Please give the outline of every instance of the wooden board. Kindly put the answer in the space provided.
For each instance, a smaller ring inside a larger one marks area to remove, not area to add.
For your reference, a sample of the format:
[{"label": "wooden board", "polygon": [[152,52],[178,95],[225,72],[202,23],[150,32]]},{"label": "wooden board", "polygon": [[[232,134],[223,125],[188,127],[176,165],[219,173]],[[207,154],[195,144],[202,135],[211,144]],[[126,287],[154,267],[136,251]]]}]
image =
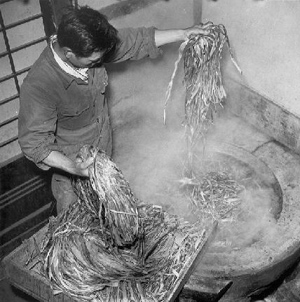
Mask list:
[{"label": "wooden board", "polygon": [[[76,300],[66,294],[62,294],[62,293],[54,295],[50,282],[40,274],[38,273],[38,269],[30,268],[26,266],[26,263],[32,250],[32,246],[41,241],[49,225],[47,225],[39,230],[36,234],[26,241],[6,257],[4,258],[3,262],[6,272],[7,277],[12,285],[20,289],[36,299],[43,302],[75,302]],[[195,252],[186,263],[174,287],[170,289],[165,302],[173,302],[178,296],[184,285],[192,273],[194,269],[199,263],[203,257],[208,247],[215,235],[217,227],[216,223],[207,231],[204,239]]]},{"label": "wooden board", "polygon": [[178,281],[173,289],[171,289],[167,297],[166,301],[169,302],[173,302],[178,296],[180,292],[191,275],[196,267],[201,261],[206,252],[208,247],[215,237],[217,229],[217,222],[215,222],[212,227],[207,236],[205,242],[199,246],[195,252],[190,258],[186,264],[184,268],[183,273],[179,278]]},{"label": "wooden board", "polygon": [[32,242],[32,241],[41,239],[45,233],[48,227],[48,223],[46,226],[41,229],[33,236],[22,244],[6,257],[2,260],[5,268],[6,274],[11,284],[16,287],[27,293],[27,294],[40,301],[47,302],[49,301],[54,302],[75,302],[75,300],[66,295],[62,294],[54,295],[50,282],[36,271],[28,269],[25,264],[27,260],[28,254],[28,247]]}]

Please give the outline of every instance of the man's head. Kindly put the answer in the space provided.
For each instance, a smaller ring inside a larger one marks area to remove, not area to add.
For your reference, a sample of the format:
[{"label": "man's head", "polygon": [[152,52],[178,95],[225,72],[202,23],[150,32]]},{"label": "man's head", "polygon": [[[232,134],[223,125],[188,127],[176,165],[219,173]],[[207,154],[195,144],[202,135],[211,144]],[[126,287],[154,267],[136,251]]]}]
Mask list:
[{"label": "man's head", "polygon": [[78,8],[69,8],[63,16],[57,31],[57,40],[60,47],[64,50],[66,58],[76,67],[89,67],[101,61],[104,55],[114,48],[118,42],[117,30],[107,21],[106,17],[97,11],[86,6]]}]

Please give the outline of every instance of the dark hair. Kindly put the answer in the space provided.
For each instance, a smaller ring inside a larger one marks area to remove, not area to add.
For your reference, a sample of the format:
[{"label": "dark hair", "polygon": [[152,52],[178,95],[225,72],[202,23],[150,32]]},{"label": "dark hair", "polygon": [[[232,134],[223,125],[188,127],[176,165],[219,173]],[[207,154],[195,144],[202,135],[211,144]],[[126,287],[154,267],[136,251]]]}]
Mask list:
[{"label": "dark hair", "polygon": [[114,48],[118,42],[117,30],[110,24],[105,16],[99,12],[86,6],[76,8],[72,7],[67,9],[63,15],[57,31],[57,40],[60,46],[70,48],[75,55],[81,57],[87,57],[96,51],[103,51],[107,53]]}]

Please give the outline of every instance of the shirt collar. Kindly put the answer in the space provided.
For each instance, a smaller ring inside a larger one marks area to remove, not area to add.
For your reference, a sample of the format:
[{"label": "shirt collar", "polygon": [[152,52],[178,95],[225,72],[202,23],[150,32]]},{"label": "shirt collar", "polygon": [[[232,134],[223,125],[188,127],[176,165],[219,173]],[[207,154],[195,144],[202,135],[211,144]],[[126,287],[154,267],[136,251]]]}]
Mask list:
[{"label": "shirt collar", "polygon": [[50,38],[50,47],[53,54],[55,60],[61,69],[68,74],[76,78],[80,79],[86,83],[88,82],[88,68],[74,68],[62,60],[55,51],[53,47],[53,43],[57,41],[57,37],[56,35],[52,35]]}]

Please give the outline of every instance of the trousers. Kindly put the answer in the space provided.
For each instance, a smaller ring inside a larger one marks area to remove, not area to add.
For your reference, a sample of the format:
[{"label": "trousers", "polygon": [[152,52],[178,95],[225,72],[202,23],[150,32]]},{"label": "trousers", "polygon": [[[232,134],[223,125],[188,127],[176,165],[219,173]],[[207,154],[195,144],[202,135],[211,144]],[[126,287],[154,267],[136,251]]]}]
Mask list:
[{"label": "trousers", "polygon": [[78,197],[73,188],[71,181],[70,176],[66,174],[55,173],[54,172],[52,176],[51,187],[53,195],[56,200],[56,206],[57,214],[61,213],[61,212],[69,207],[72,203],[76,202]]}]

